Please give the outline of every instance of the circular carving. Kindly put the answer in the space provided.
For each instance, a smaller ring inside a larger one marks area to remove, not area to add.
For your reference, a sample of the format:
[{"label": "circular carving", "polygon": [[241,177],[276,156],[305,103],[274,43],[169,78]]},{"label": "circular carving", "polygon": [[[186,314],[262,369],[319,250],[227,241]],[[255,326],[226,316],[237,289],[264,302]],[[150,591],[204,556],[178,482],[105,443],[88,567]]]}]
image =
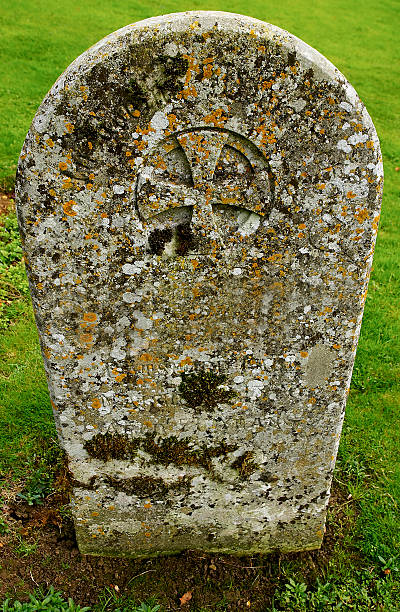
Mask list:
[{"label": "circular carving", "polygon": [[144,168],[138,177],[136,187],[136,204],[142,220],[155,224],[161,233],[166,226],[180,228],[185,227],[190,234],[213,239],[223,244],[226,237],[234,231],[246,236],[256,231],[263,216],[269,213],[273,205],[273,192],[270,179],[271,175],[267,161],[260,151],[246,138],[228,130],[199,128],[174,134],[162,141],[148,157]]}]

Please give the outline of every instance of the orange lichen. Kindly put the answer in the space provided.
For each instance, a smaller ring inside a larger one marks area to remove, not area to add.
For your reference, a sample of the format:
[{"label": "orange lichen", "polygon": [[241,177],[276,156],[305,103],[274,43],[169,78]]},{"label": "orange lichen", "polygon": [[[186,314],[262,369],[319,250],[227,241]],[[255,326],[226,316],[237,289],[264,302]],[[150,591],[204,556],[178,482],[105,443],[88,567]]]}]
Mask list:
[{"label": "orange lichen", "polygon": [[188,356],[186,357],[180,361],[180,366],[182,367],[186,365],[191,365],[193,364],[193,360]]},{"label": "orange lichen", "polygon": [[227,120],[228,120],[228,117],[224,115],[224,113],[223,109],[217,109],[210,113],[211,114],[205,116],[203,121],[207,124],[212,124],[216,127],[222,128]]},{"label": "orange lichen", "polygon": [[213,72],[213,68],[212,64],[214,60],[215,59],[211,57],[204,60],[203,59],[203,64],[205,64],[203,67],[203,76],[202,80],[206,79],[211,78]]},{"label": "orange lichen", "polygon": [[374,217],[372,224],[372,229],[376,232],[378,230],[378,226],[380,217],[380,215],[378,215]]},{"label": "orange lichen", "polygon": [[169,121],[169,128],[171,131],[175,131],[177,128],[178,121],[176,115],[172,113],[168,115],[167,116],[167,117]]},{"label": "orange lichen", "polygon": [[267,258],[268,260],[269,261],[273,263],[277,261],[282,259],[283,256],[282,253],[276,253]]},{"label": "orange lichen", "polygon": [[364,223],[365,220],[369,218],[369,214],[366,208],[362,209],[358,209],[354,216],[355,216],[356,220],[361,224]]},{"label": "orange lichen", "polygon": [[69,201],[63,204],[63,208],[64,212],[67,216],[74,216],[77,214],[73,207],[76,203],[74,200],[69,200]]},{"label": "orange lichen", "polygon": [[83,344],[90,344],[93,340],[93,335],[89,333],[82,333],[79,337],[80,342]]}]

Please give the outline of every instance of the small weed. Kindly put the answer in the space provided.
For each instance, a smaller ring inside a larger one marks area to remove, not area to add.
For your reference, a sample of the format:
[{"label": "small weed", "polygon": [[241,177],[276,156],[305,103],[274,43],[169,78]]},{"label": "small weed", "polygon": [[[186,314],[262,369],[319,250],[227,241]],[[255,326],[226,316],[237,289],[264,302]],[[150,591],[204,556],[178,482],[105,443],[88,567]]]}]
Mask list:
[{"label": "small weed", "polygon": [[365,459],[358,454],[351,454],[347,456],[340,450],[336,467],[336,472],[342,479],[355,484],[359,484],[362,483],[368,474],[369,470]]},{"label": "small weed", "polygon": [[135,608],[136,609],[132,612],[157,612],[159,609],[160,611],[160,605],[155,605],[144,603],[142,603],[139,607]]},{"label": "small weed", "polygon": [[9,532],[10,530],[9,526],[8,525],[5,521],[3,517],[0,516],[0,535],[3,535]]},{"label": "small weed", "polygon": [[317,579],[316,584],[313,588],[309,588],[304,582],[298,582],[291,577],[282,590],[274,595],[273,611],[283,610],[286,612],[290,610],[301,612],[322,612],[326,610],[378,610],[394,612],[398,609],[398,585],[390,579],[381,579],[367,570],[358,571],[354,573],[342,573],[346,568],[337,568],[338,572],[331,572],[329,581],[324,583]]},{"label": "small weed", "polygon": [[18,497],[19,497],[29,505],[32,506],[36,504],[41,504],[42,502],[42,495],[38,493],[34,493],[30,491],[25,492],[27,493],[18,493]]},{"label": "small weed", "polygon": [[382,572],[386,575],[390,574],[392,572],[399,572],[400,568],[398,564],[398,559],[400,555],[395,556],[397,557],[392,557],[386,560],[382,557],[378,555],[378,559],[381,565],[381,568]]},{"label": "small weed", "polygon": [[36,552],[37,546],[37,541],[32,543],[29,543],[23,540],[23,538],[19,535],[17,535],[18,544],[15,549],[16,553],[21,557],[27,557],[32,554]]},{"label": "small weed", "polygon": [[358,483],[354,484],[350,482],[348,484],[347,482],[347,487],[349,494],[349,499],[353,499],[355,501],[361,501],[365,496],[366,495],[365,488],[362,483]]},{"label": "small weed", "polygon": [[93,612],[156,612],[160,609],[160,605],[156,604],[153,600],[149,600],[138,605],[135,604],[130,597],[123,596],[114,590],[116,587],[106,587],[99,598],[99,604],[97,604],[93,610]]},{"label": "small weed", "polygon": [[53,559],[51,555],[46,555],[41,562],[41,566],[44,568],[46,568],[52,565],[53,563]]},{"label": "small weed", "polygon": [[30,595],[30,601],[22,603],[18,601],[11,603],[9,599],[5,600],[1,605],[0,612],[36,612],[40,610],[42,612],[86,612],[91,609],[88,607],[81,607],[73,602],[73,601],[70,597],[66,602],[63,598],[60,592],[55,592],[53,586],[44,597],[40,592],[37,596],[33,595]]},{"label": "small weed", "polygon": [[59,513],[62,519],[72,519],[72,512],[70,504],[65,504],[59,507]]},{"label": "small weed", "polygon": [[286,582],[285,588],[278,597],[278,602],[285,606],[285,610],[291,609],[302,610],[306,610],[306,605],[308,597],[306,593],[307,589],[307,585],[303,583],[297,582],[292,578],[289,578],[288,584]]},{"label": "small weed", "polygon": [[49,493],[51,491],[52,475],[48,469],[44,466],[41,466],[30,475],[25,488],[22,492],[18,493],[18,496],[31,506],[37,504],[42,504],[44,499]]}]

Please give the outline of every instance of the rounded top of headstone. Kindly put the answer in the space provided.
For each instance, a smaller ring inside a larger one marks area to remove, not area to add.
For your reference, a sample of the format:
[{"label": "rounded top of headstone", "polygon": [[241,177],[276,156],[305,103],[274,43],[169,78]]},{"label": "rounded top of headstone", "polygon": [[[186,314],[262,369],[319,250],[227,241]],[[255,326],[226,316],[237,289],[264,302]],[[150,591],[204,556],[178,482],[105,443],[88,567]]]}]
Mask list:
[{"label": "rounded top of headstone", "polygon": [[[360,214],[373,231],[381,194],[383,172],[378,137],[367,110],[348,81],[326,58],[296,37],[275,26],[242,15],[210,11],[196,11],[156,17],[129,25],[107,36],[76,59],[61,76],[45,98],[34,119],[21,154],[17,178],[18,206],[21,221],[40,210],[68,222],[86,220],[99,206],[119,206],[143,224],[172,206],[190,208],[199,197],[209,207],[215,203],[239,207],[259,216],[264,224],[280,215],[291,223],[308,224],[317,210],[321,210],[321,226],[313,230],[314,245],[328,248],[339,206],[356,221]],[[199,212],[197,224],[213,234],[211,216],[206,220]],[[360,246],[360,241],[347,242],[346,251],[352,258]]]},{"label": "rounded top of headstone", "polygon": [[[36,114],[30,133],[34,140],[45,138],[41,145],[28,137],[27,148],[45,154],[45,172],[59,173],[65,171],[83,184],[129,181],[146,152],[171,134],[199,128],[226,130],[249,139],[268,159],[272,160],[278,174],[284,156],[288,164],[296,148],[296,159],[319,156],[329,148],[337,153],[336,163],[342,164],[358,156],[361,148],[368,148],[369,157],[376,162],[380,159],[379,144],[371,119],[352,86],[328,60],[304,42],[284,30],[256,19],[236,14],[213,11],[194,11],[154,17],[125,27],[107,36],[76,59],[55,83]],[[111,141],[122,150],[123,169],[111,150]],[[23,151],[19,173],[25,174],[27,152]],[[83,158],[89,160],[92,172],[85,172]],[[127,158],[130,149],[137,162]],[[70,150],[70,159],[64,159]]]}]

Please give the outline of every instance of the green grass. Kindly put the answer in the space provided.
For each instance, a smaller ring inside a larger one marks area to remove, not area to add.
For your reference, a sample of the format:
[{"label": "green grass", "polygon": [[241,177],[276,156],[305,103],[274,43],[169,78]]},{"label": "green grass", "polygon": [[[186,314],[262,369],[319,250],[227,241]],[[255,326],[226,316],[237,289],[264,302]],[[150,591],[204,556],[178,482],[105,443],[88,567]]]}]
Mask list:
[{"label": "green grass", "polygon": [[37,335],[30,304],[25,303],[25,312],[7,332],[2,334],[0,341],[0,477],[12,471],[14,477],[25,477],[43,461],[50,466],[57,451],[56,434]]},{"label": "green grass", "polygon": [[[341,70],[354,86],[369,110],[381,140],[385,171],[383,208],[372,275],[340,449],[336,477],[349,498],[338,515],[331,515],[335,530],[342,536],[325,573],[308,579],[300,562],[283,562],[273,603],[276,610],[400,610],[399,574],[400,528],[400,463],[398,459],[400,432],[397,412],[400,401],[400,258],[399,235],[400,155],[400,99],[398,85],[400,81],[399,6],[390,0],[365,0],[361,3],[349,0],[295,0],[239,2],[154,2],[128,3],[121,0],[66,0],[62,3],[51,0],[15,0],[2,6],[0,21],[0,127],[0,181],[12,181],[20,149],[34,114],[42,99],[59,75],[75,57],[108,33],[129,23],[157,14],[202,8],[244,13],[275,24],[288,30],[319,50]],[[53,420],[37,338],[19,256],[14,219],[10,216],[0,237],[0,262],[0,298],[6,301],[0,314],[0,328],[4,330],[0,342],[0,473],[25,480],[24,495],[40,499],[51,482],[51,469],[59,458]],[[104,593],[97,610],[125,609],[121,602]],[[216,609],[225,610],[224,596]]]}]

